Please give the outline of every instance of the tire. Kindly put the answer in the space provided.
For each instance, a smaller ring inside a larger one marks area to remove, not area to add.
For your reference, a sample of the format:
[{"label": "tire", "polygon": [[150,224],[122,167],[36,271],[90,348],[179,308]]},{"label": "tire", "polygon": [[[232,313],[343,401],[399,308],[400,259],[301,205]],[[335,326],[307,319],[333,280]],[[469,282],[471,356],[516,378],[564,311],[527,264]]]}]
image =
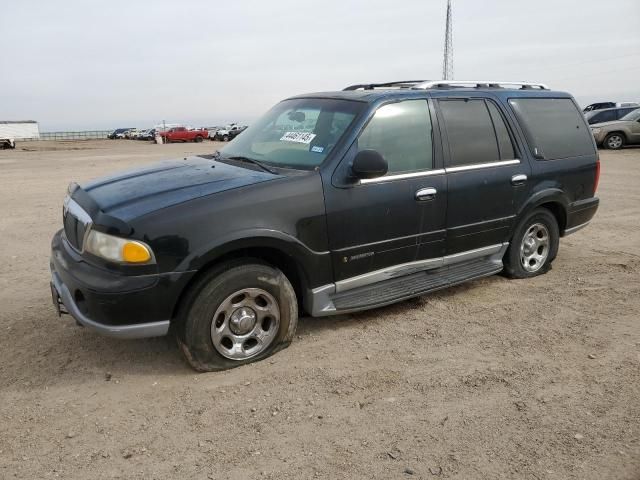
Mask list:
[{"label": "tire", "polygon": [[516,229],[504,258],[505,274],[511,278],[531,278],[545,273],[551,268],[551,264],[557,255],[559,246],[559,227],[556,219],[550,211],[544,208],[538,208],[531,212],[521,221]]},{"label": "tire", "polygon": [[222,139],[224,142],[228,142],[229,141],[229,137],[228,135],[224,135],[222,138]]},{"label": "tire", "polygon": [[603,146],[608,149],[615,150],[621,149],[625,143],[625,139],[624,134],[618,132],[614,132],[607,135],[603,143]]},{"label": "tire", "polygon": [[199,136],[196,136],[194,141],[196,142],[194,143],[201,143],[203,141],[203,137],[198,135]]},{"label": "tire", "polygon": [[179,346],[185,358],[192,368],[201,372],[225,370],[263,359],[288,346],[296,332],[298,317],[297,299],[293,287],[285,275],[279,270],[253,259],[245,259],[227,263],[210,270],[190,288],[182,304],[178,315],[176,333]]}]

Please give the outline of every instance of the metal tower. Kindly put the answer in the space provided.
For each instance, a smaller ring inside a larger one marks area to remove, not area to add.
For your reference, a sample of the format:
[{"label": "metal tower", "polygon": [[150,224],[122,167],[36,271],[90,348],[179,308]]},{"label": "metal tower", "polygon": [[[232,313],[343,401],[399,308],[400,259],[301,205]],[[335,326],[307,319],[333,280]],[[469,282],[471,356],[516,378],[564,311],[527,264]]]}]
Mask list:
[{"label": "metal tower", "polygon": [[444,46],[444,52],[442,76],[443,80],[453,80],[453,55],[452,32],[452,15],[451,0],[447,0],[446,22],[446,26]]}]

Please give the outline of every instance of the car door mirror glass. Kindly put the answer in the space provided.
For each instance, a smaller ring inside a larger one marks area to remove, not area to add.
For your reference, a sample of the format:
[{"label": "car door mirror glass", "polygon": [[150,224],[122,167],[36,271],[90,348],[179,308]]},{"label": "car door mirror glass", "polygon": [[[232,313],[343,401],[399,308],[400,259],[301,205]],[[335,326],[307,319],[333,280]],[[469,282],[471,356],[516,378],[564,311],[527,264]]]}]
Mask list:
[{"label": "car door mirror glass", "polygon": [[351,170],[354,176],[360,179],[368,179],[377,178],[385,175],[388,171],[388,163],[380,153],[375,150],[368,149],[359,151],[354,158]]}]

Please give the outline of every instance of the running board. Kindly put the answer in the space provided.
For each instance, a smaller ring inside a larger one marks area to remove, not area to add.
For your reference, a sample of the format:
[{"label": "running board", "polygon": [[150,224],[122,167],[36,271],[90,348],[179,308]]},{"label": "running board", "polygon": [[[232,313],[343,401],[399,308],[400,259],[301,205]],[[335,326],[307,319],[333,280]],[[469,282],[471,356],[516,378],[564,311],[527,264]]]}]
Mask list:
[{"label": "running board", "polygon": [[465,282],[499,273],[503,268],[502,260],[496,263],[495,259],[486,258],[442,267],[437,269],[423,271],[357,288],[340,293],[332,294],[329,298],[332,304],[332,311],[325,311],[323,315],[345,313],[379,307],[435,291]]}]

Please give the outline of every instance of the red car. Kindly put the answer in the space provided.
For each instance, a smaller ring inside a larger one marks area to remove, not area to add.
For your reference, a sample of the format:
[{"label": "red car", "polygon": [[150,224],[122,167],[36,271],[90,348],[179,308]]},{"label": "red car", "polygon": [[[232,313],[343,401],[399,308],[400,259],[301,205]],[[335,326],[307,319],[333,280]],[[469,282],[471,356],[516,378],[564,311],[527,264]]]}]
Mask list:
[{"label": "red car", "polygon": [[160,133],[161,136],[166,144],[167,143],[179,141],[184,142],[190,141],[197,142],[202,142],[204,138],[208,138],[208,131],[205,129],[200,129],[190,130],[184,127],[175,127]]}]

